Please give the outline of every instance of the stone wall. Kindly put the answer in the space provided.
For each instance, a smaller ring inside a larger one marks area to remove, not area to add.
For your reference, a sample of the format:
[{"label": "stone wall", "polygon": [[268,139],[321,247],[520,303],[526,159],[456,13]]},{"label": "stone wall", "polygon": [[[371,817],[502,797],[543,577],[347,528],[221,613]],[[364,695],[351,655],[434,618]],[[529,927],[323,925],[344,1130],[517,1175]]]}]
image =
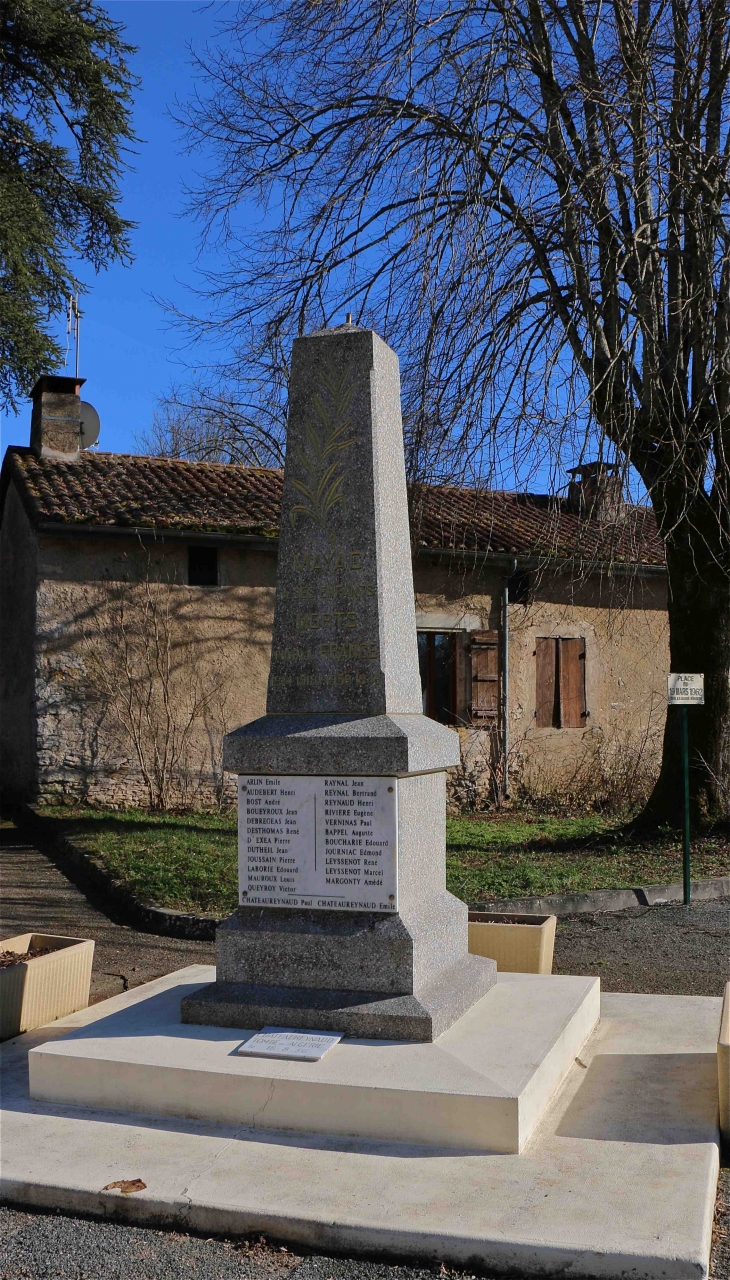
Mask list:
[{"label": "stone wall", "polygon": [[14,799],[33,794],[36,784],[36,731],[34,697],[34,644],[36,627],[37,545],[16,490],[11,486],[6,497],[0,540],[0,767],[4,795]]},{"label": "stone wall", "polygon": [[497,725],[488,727],[459,727],[458,732],[460,740],[461,766],[447,770],[447,807],[450,817],[463,812],[481,812],[493,806],[499,794],[501,777],[500,765],[501,757]]},{"label": "stone wall", "polygon": [[35,684],[38,755],[37,797],[43,802],[80,800],[117,806],[150,804],[150,773],[156,786],[167,764],[170,768],[176,803],[205,806],[234,801],[236,780],[221,775],[220,758],[223,733],[264,711],[274,597],[275,555],[228,545],[219,549],[220,587],[187,586],[187,543],[144,544],[128,537],[74,537],[40,539]]}]

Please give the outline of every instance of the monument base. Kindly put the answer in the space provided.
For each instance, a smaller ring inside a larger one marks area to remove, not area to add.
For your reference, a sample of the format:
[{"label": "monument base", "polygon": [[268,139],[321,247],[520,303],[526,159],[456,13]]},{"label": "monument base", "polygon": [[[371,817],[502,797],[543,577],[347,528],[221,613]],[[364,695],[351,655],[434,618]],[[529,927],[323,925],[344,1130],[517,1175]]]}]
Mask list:
[{"label": "monument base", "polygon": [[[468,907],[445,889],[445,771],[434,773],[397,778],[398,894],[397,910],[320,909],[244,903],[216,931],[216,983],[182,1002],[183,1023],[259,1030],[268,1025],[292,1025],[311,1030],[340,1032],[347,1036],[429,1042],[448,1029],[493,987],[498,976],[495,961],[468,953]],[[279,802],[264,821],[282,821],[287,803]],[[279,776],[268,785],[288,793],[289,785]]]},{"label": "monument base", "polygon": [[180,1024],[180,1000],[194,1000],[201,988],[182,971],[173,984],[80,1031],[32,1050],[29,1055],[31,1097],[48,1102],[174,1116],[274,1130],[422,1144],[472,1152],[521,1152],[599,1019],[599,979],[568,976],[501,975],[492,990],[433,1043],[396,1042],[370,1036],[342,1040],[317,1063],[241,1056],[237,1050],[255,1033]]},{"label": "monument base", "polygon": [[[242,1058],[229,1056],[243,1037],[221,1031],[175,1026],[181,987],[210,981],[210,967],[195,966],[134,989],[4,1045],[1,1202],[28,1209],[229,1238],[266,1234],[299,1253],[369,1256],[390,1264],[395,1257],[421,1269],[458,1268],[469,1275],[580,1276],[601,1280],[702,1280],[708,1268],[718,1162],[717,1032],[722,1001],[711,997],[604,994],[599,1027],[580,1050],[546,1034],[551,997],[571,978],[502,974],[484,1004],[494,1003],[501,987],[540,994],[531,1011],[521,1002],[508,1037],[491,1016],[488,1041],[479,1046],[478,1074],[512,1097],[515,1083],[536,1107],[543,1093],[534,1066],[536,1023],[543,1028],[538,1042],[562,1056],[563,1082],[520,1154],[463,1153],[458,1144],[465,1128],[470,1142],[488,1134],[474,1123],[476,1074],[451,1031],[435,1045],[339,1045],[316,1064],[258,1062],[258,1081],[237,1081]],[[462,1091],[462,1114],[450,1148],[423,1147],[425,1128],[415,1128],[418,1143],[400,1144],[388,1125],[412,1132],[423,1117],[444,1131],[457,1108],[448,1098],[447,1072]],[[385,1142],[348,1137],[344,1120],[354,1118],[369,1093]],[[343,1124],[343,1136],[287,1131],[282,1104],[297,1104],[312,1126]],[[441,1062],[430,1093],[407,1092],[419,1069],[403,1057]],[[48,1070],[30,1076],[53,1104],[28,1098],[27,1055],[40,1045]],[[362,1077],[360,1090],[340,1091],[348,1062]],[[148,1185],[133,1195],[104,1187],[137,1178]],[[49,1062],[52,1048],[70,1047],[66,1062]],[[77,1066],[73,1054],[85,1050],[88,1061]],[[268,1128],[272,1108],[279,1131]],[[176,1104],[186,1119],[169,1114]]]},{"label": "monument base", "polygon": [[293,1026],[314,1030],[340,1031],[347,1036],[372,1039],[431,1042],[455,1023],[477,1001],[490,991],[497,979],[496,965],[492,961],[469,955],[441,973],[437,980],[417,995],[355,990],[337,990],[230,982],[214,982],[181,1001],[181,1021],[187,1024],[258,1030],[268,1025]]}]

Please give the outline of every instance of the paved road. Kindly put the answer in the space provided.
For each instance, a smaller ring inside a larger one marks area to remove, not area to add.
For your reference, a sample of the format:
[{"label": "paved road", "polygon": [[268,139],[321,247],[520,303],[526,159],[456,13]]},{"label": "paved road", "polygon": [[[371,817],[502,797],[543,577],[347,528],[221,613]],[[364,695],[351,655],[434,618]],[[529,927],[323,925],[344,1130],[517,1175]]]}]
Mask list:
[{"label": "paved road", "polygon": [[83,896],[46,856],[30,844],[20,843],[17,831],[7,823],[1,830],[0,853],[0,938],[30,931],[57,933],[96,940],[91,992],[91,1004],[185,966],[196,963],[214,963],[214,944],[163,938],[114,923]]},{"label": "paved road", "polygon": [[[0,1209],[0,1280],[183,1280],[287,1280],[427,1280],[452,1273],[321,1256],[301,1257],[264,1242],[206,1240],[181,1234],[5,1209]],[[730,900],[697,904],[688,910],[676,905],[634,909],[609,915],[583,916],[560,920],[556,943],[555,972],[585,974],[600,973],[605,990],[719,995],[729,973]],[[58,932],[97,939],[91,1000],[99,1000],[191,963],[213,962],[213,944],[165,939],[116,924],[90,903],[35,846],[23,843],[16,829],[7,826],[2,830],[0,937],[30,930]],[[730,1280],[730,1170],[724,1170],[718,1202],[711,1280]]]}]

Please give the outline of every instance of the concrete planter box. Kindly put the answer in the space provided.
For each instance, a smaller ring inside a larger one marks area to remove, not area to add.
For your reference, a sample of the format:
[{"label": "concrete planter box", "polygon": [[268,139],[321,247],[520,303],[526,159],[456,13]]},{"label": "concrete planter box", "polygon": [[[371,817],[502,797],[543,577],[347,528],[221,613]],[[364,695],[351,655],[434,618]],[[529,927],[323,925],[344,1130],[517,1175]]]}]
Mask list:
[{"label": "concrete planter box", "polygon": [[0,950],[24,953],[30,948],[52,947],[51,953],[0,970],[0,1040],[5,1040],[36,1027],[44,1025],[88,1006],[91,974],[95,941],[35,933],[27,933],[0,941]]},{"label": "concrete planter box", "polygon": [[717,1050],[718,1066],[718,1081],[720,1128],[722,1139],[728,1150],[730,1150],[730,981],[725,987],[721,1016]]},{"label": "concrete planter box", "polygon": [[496,960],[498,971],[550,974],[552,970],[553,954],[557,917],[553,915],[536,915],[469,911],[469,952]]}]

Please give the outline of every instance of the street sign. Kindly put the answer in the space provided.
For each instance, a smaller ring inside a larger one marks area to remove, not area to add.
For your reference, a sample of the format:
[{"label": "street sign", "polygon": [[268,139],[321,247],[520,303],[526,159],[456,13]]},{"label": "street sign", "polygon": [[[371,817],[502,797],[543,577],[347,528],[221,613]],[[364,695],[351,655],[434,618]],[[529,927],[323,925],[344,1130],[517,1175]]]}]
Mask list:
[{"label": "street sign", "polygon": [[685,905],[689,905],[691,896],[690,856],[690,811],[688,707],[704,705],[704,673],[670,673],[667,677],[667,702],[669,706],[675,705],[680,707],[683,793],[683,866],[684,900]]},{"label": "street sign", "polygon": [[667,677],[667,701],[669,705],[704,705],[704,673],[689,674],[685,673],[670,673]]}]

